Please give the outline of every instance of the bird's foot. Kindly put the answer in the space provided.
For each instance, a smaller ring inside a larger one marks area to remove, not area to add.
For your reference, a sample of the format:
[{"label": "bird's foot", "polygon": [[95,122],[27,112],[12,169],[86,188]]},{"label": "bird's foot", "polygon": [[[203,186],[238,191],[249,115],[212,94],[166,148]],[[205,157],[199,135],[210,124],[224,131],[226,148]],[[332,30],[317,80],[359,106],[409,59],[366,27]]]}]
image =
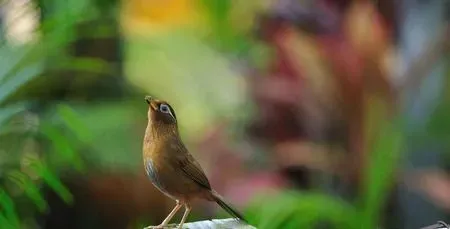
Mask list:
[{"label": "bird's foot", "polygon": [[177,224],[169,224],[167,225],[162,225],[152,226],[148,226],[142,229],[172,229],[177,227]]}]

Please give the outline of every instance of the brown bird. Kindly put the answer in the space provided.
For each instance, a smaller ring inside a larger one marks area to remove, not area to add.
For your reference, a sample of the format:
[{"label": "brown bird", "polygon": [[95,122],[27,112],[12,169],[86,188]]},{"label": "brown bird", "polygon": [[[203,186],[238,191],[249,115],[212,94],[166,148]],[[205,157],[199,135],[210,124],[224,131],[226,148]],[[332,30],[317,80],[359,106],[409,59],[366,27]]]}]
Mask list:
[{"label": "brown bird", "polygon": [[161,224],[155,227],[150,226],[146,228],[163,228],[167,226],[169,222],[179,209],[184,206],[185,211],[178,228],[182,228],[191,210],[191,201],[199,198],[214,201],[234,217],[245,222],[247,222],[240,213],[229,206],[217,192],[212,189],[208,180],[200,165],[188,151],[182,141],[179,134],[176,115],[173,109],[167,102],[155,99],[146,95],[145,100],[149,104],[148,115],[148,123],[145,134],[143,145],[143,157],[145,169],[148,176],[154,185],[163,193],[177,202],[174,208]]}]

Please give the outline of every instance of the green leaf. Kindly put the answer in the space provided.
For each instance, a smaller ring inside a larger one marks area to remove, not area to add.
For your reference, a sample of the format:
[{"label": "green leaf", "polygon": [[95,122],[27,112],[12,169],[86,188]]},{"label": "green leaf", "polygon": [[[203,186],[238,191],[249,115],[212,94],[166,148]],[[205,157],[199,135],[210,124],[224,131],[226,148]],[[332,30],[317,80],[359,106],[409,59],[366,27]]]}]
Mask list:
[{"label": "green leaf", "polygon": [[41,132],[51,141],[56,153],[64,158],[67,163],[73,165],[76,170],[81,171],[84,169],[84,165],[81,159],[77,153],[76,153],[68,139],[58,130],[55,128],[49,125],[45,124],[43,124],[41,128]]},{"label": "green leaf", "polygon": [[14,77],[9,78],[2,84],[0,84],[0,104],[4,102],[7,98],[23,85],[42,72],[43,68],[43,64],[42,62],[38,62],[38,63],[31,64],[27,66],[22,68],[16,73],[15,73]]},{"label": "green leaf", "polygon": [[20,223],[19,218],[14,206],[14,202],[12,198],[2,189],[0,189],[0,206],[2,207],[3,213],[3,214],[9,223],[10,222],[13,227],[16,228],[20,228]]},{"label": "green leaf", "polygon": [[1,45],[0,48],[0,86],[4,80],[12,73],[31,51],[31,47],[27,46],[17,47],[13,47],[9,45]]},{"label": "green leaf", "polygon": [[210,17],[214,24],[214,25],[218,26],[222,25],[223,26],[227,21],[229,12],[231,8],[231,2],[229,1],[215,0],[202,0],[202,2]]},{"label": "green leaf", "polygon": [[0,213],[0,229],[16,229],[18,228],[14,226],[10,219],[7,218],[4,213]]},{"label": "green leaf", "polygon": [[[263,200],[259,199],[255,199],[257,204],[253,205],[249,210],[254,213],[249,216],[260,216],[254,223],[255,218],[251,218],[249,222],[256,224],[258,229],[271,228],[307,228],[320,220],[324,220],[340,228],[352,228],[353,224],[353,220],[356,213],[354,208],[342,201],[323,194],[296,192],[286,192],[275,196],[263,197]],[[263,202],[263,207],[259,204]]]},{"label": "green leaf", "polygon": [[33,181],[25,174],[24,173],[17,170],[13,170],[13,171],[8,172],[8,176],[13,183],[15,184],[24,191],[27,196],[31,199],[40,212],[45,212],[46,208],[48,207],[46,202],[42,195],[40,193],[39,189]]},{"label": "green leaf", "polygon": [[17,103],[13,105],[9,105],[5,107],[0,108],[0,127],[10,118],[14,115],[26,109],[25,103]]},{"label": "green leaf", "polygon": [[61,181],[57,175],[46,166],[42,161],[36,160],[30,160],[30,167],[32,167],[39,176],[42,177],[46,184],[54,190],[62,200],[69,204],[73,203],[73,196],[70,191]]},{"label": "green leaf", "polygon": [[398,161],[401,154],[403,140],[404,136],[401,127],[401,120],[385,121],[373,149],[370,153],[369,165],[367,170],[363,193],[361,197],[362,211],[361,220],[362,228],[376,228],[380,217],[380,212],[381,212],[386,200],[386,196],[389,191],[390,186],[393,182],[394,171],[397,166]]},{"label": "green leaf", "polygon": [[76,135],[79,139],[80,139],[85,143],[86,143],[90,142],[92,138],[91,133],[88,129],[86,125],[82,122],[80,117],[77,115],[73,109],[66,105],[58,105],[57,110],[59,115],[64,122],[64,124],[68,126]]}]

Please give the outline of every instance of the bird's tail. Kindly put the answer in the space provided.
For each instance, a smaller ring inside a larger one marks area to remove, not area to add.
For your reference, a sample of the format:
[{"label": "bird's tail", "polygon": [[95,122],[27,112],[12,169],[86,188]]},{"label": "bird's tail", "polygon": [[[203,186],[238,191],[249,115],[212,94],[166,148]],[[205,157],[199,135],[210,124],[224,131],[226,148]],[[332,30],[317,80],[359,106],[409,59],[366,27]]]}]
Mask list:
[{"label": "bird's tail", "polygon": [[217,192],[213,191],[212,190],[211,194],[213,200],[226,211],[234,217],[238,219],[247,223],[247,221],[240,212],[239,212],[226,203],[223,199]]}]

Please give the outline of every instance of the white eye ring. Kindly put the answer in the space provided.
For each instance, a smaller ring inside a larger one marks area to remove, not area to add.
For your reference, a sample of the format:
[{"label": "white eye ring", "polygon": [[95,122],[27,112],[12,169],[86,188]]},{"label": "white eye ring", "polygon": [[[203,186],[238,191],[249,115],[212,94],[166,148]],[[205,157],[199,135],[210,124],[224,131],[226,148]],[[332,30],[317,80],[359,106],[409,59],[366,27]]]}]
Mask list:
[{"label": "white eye ring", "polygon": [[170,105],[164,104],[160,104],[159,109],[159,111],[163,113],[168,114],[175,120],[176,120],[176,118],[172,112],[170,107],[168,106]]},{"label": "white eye ring", "polygon": [[161,104],[159,110],[164,113],[171,113],[169,107],[165,104]]}]

